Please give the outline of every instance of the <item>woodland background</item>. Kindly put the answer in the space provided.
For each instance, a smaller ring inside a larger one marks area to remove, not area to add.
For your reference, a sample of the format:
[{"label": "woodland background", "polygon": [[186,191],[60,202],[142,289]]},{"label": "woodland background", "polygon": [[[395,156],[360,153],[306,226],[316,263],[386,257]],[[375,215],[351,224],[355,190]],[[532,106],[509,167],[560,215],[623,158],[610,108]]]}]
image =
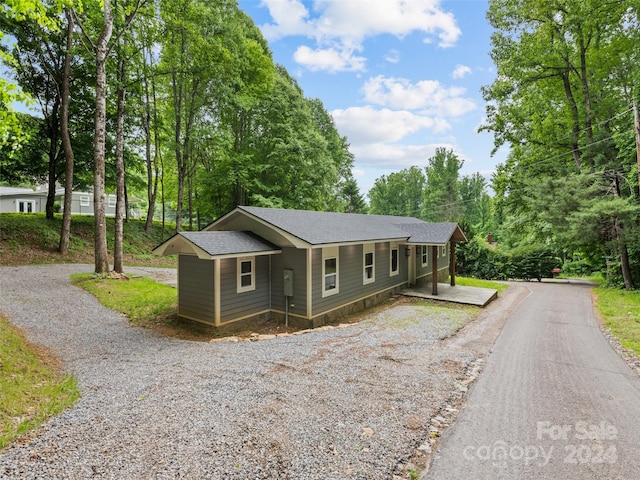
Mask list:
[{"label": "woodland background", "polygon": [[[511,153],[489,180],[478,174],[461,177],[462,160],[452,150],[438,149],[425,168],[412,167],[379,178],[366,196],[360,192],[352,173],[354,160],[347,138],[341,136],[320,100],[307,97],[285,68],[274,63],[268,45],[259,30],[233,0],[95,0],[8,0],[0,11],[1,58],[10,78],[0,78],[0,183],[15,186],[49,185],[48,218],[57,214],[53,194],[57,182],[67,189],[93,191],[95,202],[95,272],[109,271],[104,214],[104,191],[118,193],[118,211],[115,222],[114,269],[122,270],[122,231],[126,226],[128,203],[136,201],[145,207],[148,231],[154,218],[180,229],[198,229],[238,205],[416,216],[429,221],[459,221],[471,242],[460,247],[460,272],[484,278],[547,277],[556,265],[571,276],[603,272],[609,284],[630,289],[640,286],[640,131],[637,112],[640,95],[640,1],[562,0],[490,0],[487,17],[494,30],[491,55],[497,70],[496,80],[483,88],[487,117],[482,129],[494,133],[496,148],[506,145]],[[36,117],[15,112],[11,106],[30,97],[42,114]],[[60,251],[67,249],[71,217],[65,214],[60,233]]]}]

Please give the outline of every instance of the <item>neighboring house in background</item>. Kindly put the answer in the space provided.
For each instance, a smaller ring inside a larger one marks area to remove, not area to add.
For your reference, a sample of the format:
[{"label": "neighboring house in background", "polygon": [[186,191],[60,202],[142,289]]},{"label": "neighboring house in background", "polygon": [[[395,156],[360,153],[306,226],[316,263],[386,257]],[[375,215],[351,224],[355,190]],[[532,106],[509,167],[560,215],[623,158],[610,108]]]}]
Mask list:
[{"label": "neighboring house in background", "polygon": [[410,285],[431,283],[433,292],[437,294],[437,281],[445,281],[451,274],[451,284],[455,284],[455,243],[468,240],[456,223],[429,223],[415,218],[278,209],[239,206],[198,232],[180,232],[154,249],[153,253],[159,255],[178,254],[178,316],[216,326],[264,318],[285,318],[293,324],[304,327],[320,326],[344,315],[363,310],[377,304]]},{"label": "neighboring house in background", "polygon": [[18,212],[21,213],[36,213],[45,211],[47,192],[43,192],[26,188],[0,186],[0,213]]},{"label": "neighboring house in background", "polygon": [[[8,187],[0,186],[0,213],[16,212],[23,213],[31,213],[44,212],[46,207],[47,195],[47,186],[39,187],[35,190],[27,188]],[[94,215],[94,210],[93,193],[87,192],[72,192],[72,201],[71,208],[72,214],[85,215]],[[105,196],[105,214],[108,216],[115,216],[116,202],[116,194],[109,194]],[[64,203],[64,188],[56,188],[55,201],[59,203],[61,210]],[[131,216],[138,218],[140,217],[138,209],[130,209]]]}]

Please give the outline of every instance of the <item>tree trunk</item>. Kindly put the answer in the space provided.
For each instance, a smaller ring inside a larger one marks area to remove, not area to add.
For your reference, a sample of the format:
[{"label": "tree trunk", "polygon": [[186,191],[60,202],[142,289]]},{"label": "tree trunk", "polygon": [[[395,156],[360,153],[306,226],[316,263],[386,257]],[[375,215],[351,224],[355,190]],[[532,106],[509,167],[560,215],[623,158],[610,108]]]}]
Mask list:
[{"label": "tree trunk", "polygon": [[152,158],[151,147],[152,138],[151,135],[151,109],[148,78],[145,81],[145,108],[143,114],[143,124],[145,132],[145,147],[147,174],[147,195],[148,205],[145,228],[146,233],[151,233],[153,225],[153,220],[158,187],[158,144],[157,139],[158,135],[157,126],[157,109],[154,80],[152,76],[151,80],[153,93],[154,125],[154,135],[156,139],[154,152]]},{"label": "tree trunk", "polygon": [[637,162],[638,190],[640,196],[640,114],[638,110],[638,105],[637,100],[633,99],[634,123],[634,127],[636,143],[636,158]]},{"label": "tree trunk", "polygon": [[125,205],[125,184],[124,149],[124,121],[126,90],[124,85],[125,75],[125,66],[123,58],[119,58],[117,72],[118,80],[117,103],[116,136],[116,202],[115,225],[114,248],[114,271],[121,274],[123,273],[123,220]]},{"label": "tree trunk", "polygon": [[580,76],[582,87],[585,106],[585,126],[587,145],[587,152],[586,159],[593,174],[595,167],[593,151],[594,139],[592,120],[593,114],[588,77],[589,73],[587,67],[586,52],[589,42],[586,45],[583,37],[583,33],[581,30],[579,42],[580,54]]},{"label": "tree trunk", "polygon": [[572,155],[577,168],[577,172],[581,173],[582,164],[581,157],[578,140],[579,141],[580,126],[578,108],[573,94],[569,77],[570,72],[567,69],[562,76],[565,94],[570,107],[573,124],[571,138]]},{"label": "tree trunk", "polygon": [[70,67],[74,25],[74,18],[72,13],[68,8],[65,12],[65,16],[67,20],[67,40],[62,80],[60,126],[62,145],[66,161],[65,170],[65,189],[62,224],[60,237],[59,250],[60,254],[67,254],[69,245],[72,207],[74,156],[70,140],[68,120],[69,112]]},{"label": "tree trunk", "polygon": [[[184,172],[181,146],[182,108],[182,85],[178,77],[178,73],[174,67],[172,74],[173,99],[174,111],[174,139],[178,181],[176,213],[176,232],[181,231],[184,185]],[[182,52],[184,55],[184,32],[181,38]]]},{"label": "tree trunk", "polygon": [[49,134],[49,146],[48,189],[45,210],[47,219],[52,220],[54,217],[54,209],[57,174],[56,175],[59,152],[58,140],[60,131],[60,123],[59,114],[60,107],[59,96],[54,102],[48,124]]},{"label": "tree trunk", "polygon": [[108,273],[109,267],[107,245],[105,205],[105,148],[106,126],[106,97],[107,93],[106,70],[106,64],[108,53],[108,43],[111,37],[113,29],[113,21],[110,0],[104,0],[104,26],[95,47],[96,73],[96,100],[94,146],[93,156],[94,160],[94,232],[95,272],[99,274]]},{"label": "tree trunk", "polygon": [[621,265],[622,275],[626,290],[633,290],[634,286],[629,259],[629,256],[627,246],[623,236],[622,226],[616,220],[616,233],[618,236],[618,246],[620,251]]},{"label": "tree trunk", "polygon": [[[618,217],[614,217],[614,230],[617,241],[618,250],[620,254],[621,268],[624,283],[627,290],[633,290],[634,287],[633,282],[633,278],[631,273],[631,269],[626,241],[625,239],[624,228]],[[620,195],[620,186],[617,172],[614,175],[614,195],[619,198]]]}]

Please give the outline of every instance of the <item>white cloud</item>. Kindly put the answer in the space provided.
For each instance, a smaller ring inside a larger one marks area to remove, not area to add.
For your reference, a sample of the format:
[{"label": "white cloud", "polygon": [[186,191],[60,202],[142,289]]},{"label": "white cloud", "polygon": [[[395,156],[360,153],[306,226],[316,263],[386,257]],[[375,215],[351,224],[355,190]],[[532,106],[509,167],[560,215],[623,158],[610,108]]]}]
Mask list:
[{"label": "white cloud", "polygon": [[439,46],[444,47],[450,47],[456,42],[461,33],[452,14],[445,12],[441,9],[439,0],[366,0],[317,0],[314,5],[316,10],[320,13],[317,24],[318,32],[322,35],[328,35],[332,37],[345,37],[361,40],[367,37],[383,34],[391,34],[401,38],[415,31],[422,32],[430,38],[435,35],[440,39]]},{"label": "white cloud", "polygon": [[291,35],[305,35],[312,34],[315,29],[313,23],[308,20],[309,12],[300,0],[263,0],[263,4],[267,6],[274,23],[270,24],[266,24],[261,27],[263,35],[269,40],[274,40]]},{"label": "white cloud", "polygon": [[399,51],[395,49],[391,49],[387,54],[385,57],[385,61],[389,63],[396,64],[400,61],[400,53]]},{"label": "white cloud", "polygon": [[312,71],[326,71],[333,73],[340,71],[364,71],[366,59],[363,57],[354,55],[354,51],[349,51],[345,49],[339,51],[333,48],[313,50],[306,46],[300,46],[294,54],[294,60]]},{"label": "white cloud", "polygon": [[472,72],[471,68],[465,65],[458,64],[454,70],[451,76],[455,79],[460,79],[469,74]]},{"label": "white cloud", "polygon": [[412,84],[408,79],[387,77],[381,75],[368,79],[363,88],[365,101],[377,105],[393,108],[400,108],[410,110],[422,110],[423,115],[435,115],[443,117],[449,116],[454,117],[461,116],[475,109],[476,105],[471,99],[463,97],[466,92],[465,88],[455,87],[445,87],[440,82],[433,80],[425,80]]},{"label": "white cloud", "polygon": [[358,165],[362,167],[374,167],[378,169],[386,169],[390,171],[397,171],[414,166],[423,167],[427,165],[428,159],[434,155],[436,148],[443,147],[455,150],[453,146],[449,144],[404,145],[394,145],[379,143],[351,147],[351,150],[357,158]]},{"label": "white cloud", "polygon": [[450,124],[446,120],[418,114],[404,110],[395,111],[388,109],[378,110],[370,106],[363,107],[351,107],[343,110],[339,109],[331,112],[337,128],[341,135],[346,135],[352,145],[357,145],[384,142],[396,142],[423,129],[428,129],[438,132],[443,132],[451,128]]},{"label": "white cloud", "polygon": [[[438,0],[316,0],[313,4],[313,9],[311,13],[301,0],[262,0],[267,7],[274,22],[261,26],[263,33],[268,40],[275,40],[286,36],[300,35],[315,39],[317,46],[316,52],[322,52],[330,46],[337,57],[350,57],[353,51],[360,51],[365,38],[385,34],[390,34],[400,38],[414,32],[420,32],[425,35],[424,42],[431,43],[436,36],[439,46],[445,48],[453,46],[461,34],[452,13],[443,11]],[[324,55],[300,55],[307,60],[307,67],[316,70],[339,67],[339,63],[331,62],[327,63]],[[346,70],[352,70],[353,66],[349,61],[342,64]],[[311,63],[312,59],[318,59],[318,64]],[[357,57],[359,62],[364,62],[363,57]],[[310,47],[300,47],[312,51]],[[363,63],[358,69],[365,68]]]}]

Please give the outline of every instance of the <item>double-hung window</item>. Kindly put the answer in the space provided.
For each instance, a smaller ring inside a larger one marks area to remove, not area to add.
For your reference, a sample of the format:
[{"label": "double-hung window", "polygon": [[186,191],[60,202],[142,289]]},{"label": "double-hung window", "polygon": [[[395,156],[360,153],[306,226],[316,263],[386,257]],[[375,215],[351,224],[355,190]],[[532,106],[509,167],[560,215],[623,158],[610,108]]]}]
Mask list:
[{"label": "double-hung window", "polygon": [[90,206],[90,197],[88,196],[80,196],[80,206],[82,207],[86,207]]},{"label": "double-hung window", "polygon": [[426,245],[422,245],[422,250],[421,255],[422,259],[421,264],[422,262],[422,267],[424,267],[428,266],[429,261],[428,248]]},{"label": "double-hung window", "polygon": [[237,259],[237,292],[241,293],[255,290],[255,257],[244,257]]},{"label": "double-hung window", "polygon": [[397,244],[390,244],[390,276],[394,276],[399,274],[399,248]]},{"label": "double-hung window", "polygon": [[367,284],[375,282],[375,244],[365,244],[363,250],[363,261],[364,265],[363,276],[363,284]]},{"label": "double-hung window", "polygon": [[339,292],[339,247],[326,247],[322,249],[322,273],[323,277],[322,290],[322,296],[324,297],[336,294]]}]

